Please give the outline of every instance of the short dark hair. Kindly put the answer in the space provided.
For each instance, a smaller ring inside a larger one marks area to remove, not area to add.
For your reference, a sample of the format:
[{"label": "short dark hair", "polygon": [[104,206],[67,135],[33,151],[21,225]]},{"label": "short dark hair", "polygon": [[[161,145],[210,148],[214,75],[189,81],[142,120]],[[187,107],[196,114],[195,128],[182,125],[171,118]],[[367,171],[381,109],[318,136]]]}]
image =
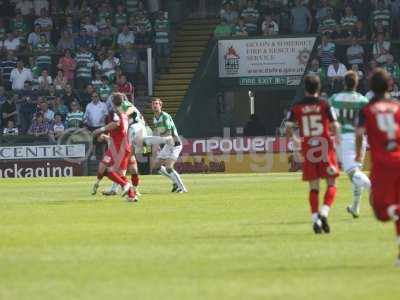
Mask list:
[{"label": "short dark hair", "polygon": [[352,71],[347,71],[344,77],[344,81],[346,88],[346,89],[350,90],[354,90],[357,88],[358,82],[358,76],[356,72]]},{"label": "short dark hair", "polygon": [[114,93],[112,99],[113,103],[116,107],[120,107],[124,99],[123,95],[120,93]]},{"label": "short dark hair", "polygon": [[304,77],[304,83],[305,91],[310,94],[314,94],[320,91],[320,85],[321,87],[320,79],[319,77],[313,74],[309,74]]},{"label": "short dark hair", "polygon": [[374,70],[369,82],[370,89],[374,92],[375,95],[382,95],[386,93],[389,89],[390,82],[391,78],[388,72],[381,68],[378,68]]}]

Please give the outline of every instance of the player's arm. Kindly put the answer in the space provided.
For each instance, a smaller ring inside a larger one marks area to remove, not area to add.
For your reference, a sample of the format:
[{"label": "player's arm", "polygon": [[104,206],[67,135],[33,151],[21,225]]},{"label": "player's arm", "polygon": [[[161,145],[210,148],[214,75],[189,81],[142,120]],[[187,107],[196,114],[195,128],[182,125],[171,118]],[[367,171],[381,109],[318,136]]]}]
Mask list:
[{"label": "player's arm", "polygon": [[327,109],[327,113],[330,123],[330,129],[331,133],[335,136],[335,142],[338,144],[340,144],[341,140],[341,136],[340,135],[341,131],[341,127],[339,121],[338,123],[336,112],[334,108],[328,103]]},{"label": "player's arm", "polygon": [[104,126],[95,130],[93,133],[93,135],[97,136],[97,135],[108,132],[114,130],[120,126],[120,117],[118,114],[114,113],[113,119],[111,122]]},{"label": "player's arm", "polygon": [[355,161],[361,163],[362,163],[363,159],[363,147],[364,137],[366,132],[365,127],[365,116],[362,110],[361,110],[358,115],[356,121],[356,132],[355,139],[356,154]]},{"label": "player's arm", "polygon": [[292,140],[293,144],[294,151],[298,151],[301,147],[301,141],[300,137],[296,134],[295,133],[296,124],[295,117],[293,110],[290,110],[286,118],[286,123],[285,121],[286,127],[286,134],[289,140]]}]

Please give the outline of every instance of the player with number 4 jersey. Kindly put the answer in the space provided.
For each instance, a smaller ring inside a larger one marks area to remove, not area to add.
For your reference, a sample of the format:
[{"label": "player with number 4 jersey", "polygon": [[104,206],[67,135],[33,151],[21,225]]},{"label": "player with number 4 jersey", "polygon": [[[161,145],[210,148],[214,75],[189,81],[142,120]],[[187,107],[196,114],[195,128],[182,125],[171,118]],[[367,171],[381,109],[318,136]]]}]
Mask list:
[{"label": "player with number 4 jersey", "polygon": [[[304,159],[303,166],[303,180],[309,182],[310,189],[309,198],[312,216],[313,228],[315,233],[330,233],[330,228],[328,222],[328,216],[330,208],[334,201],[336,193],[335,179],[339,174],[334,142],[330,133],[338,134],[339,126],[337,121],[335,112],[328,102],[319,98],[320,81],[317,76],[311,74],[306,76],[304,80],[305,88],[305,97],[300,101],[294,104],[289,113],[287,119],[287,133],[289,138],[293,140],[294,144],[300,146],[301,142],[301,153]],[[328,186],[324,198],[324,203],[319,210],[319,185],[320,179],[326,179]],[[293,128],[297,125],[299,128],[299,136],[295,136]]]},{"label": "player with number 4 jersey", "polygon": [[389,90],[390,75],[382,69],[376,69],[372,75],[370,81],[370,87],[375,96],[371,99],[369,104],[362,109],[359,117],[356,135],[356,161],[362,160],[362,145],[365,132],[369,141],[372,165],[370,177],[371,181],[371,203],[377,218],[383,222],[391,220],[395,222],[399,251],[397,263],[400,267],[400,103],[390,97]]}]

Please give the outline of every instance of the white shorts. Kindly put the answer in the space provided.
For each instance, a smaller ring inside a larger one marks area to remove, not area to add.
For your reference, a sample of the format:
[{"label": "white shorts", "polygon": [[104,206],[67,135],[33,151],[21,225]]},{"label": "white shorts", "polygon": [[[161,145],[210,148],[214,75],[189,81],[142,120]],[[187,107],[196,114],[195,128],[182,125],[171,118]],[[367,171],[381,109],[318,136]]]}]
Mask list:
[{"label": "white shorts", "polygon": [[[342,169],[347,173],[351,172],[352,171],[357,168],[361,169],[362,166],[363,165],[355,161],[356,154],[355,135],[354,133],[345,133],[341,135],[342,139],[340,146],[338,149],[338,154],[340,162],[341,160],[342,165]],[[363,153],[365,153],[366,149],[366,143],[364,139],[363,148]]]},{"label": "white shorts", "polygon": [[143,124],[139,123],[135,123],[129,126],[129,135],[130,143],[137,147],[142,146],[144,137],[147,137],[147,130],[145,126]]},{"label": "white shorts", "polygon": [[178,158],[182,150],[182,145],[176,146],[165,144],[157,156],[157,159],[163,160],[167,160],[167,159],[176,161]]}]

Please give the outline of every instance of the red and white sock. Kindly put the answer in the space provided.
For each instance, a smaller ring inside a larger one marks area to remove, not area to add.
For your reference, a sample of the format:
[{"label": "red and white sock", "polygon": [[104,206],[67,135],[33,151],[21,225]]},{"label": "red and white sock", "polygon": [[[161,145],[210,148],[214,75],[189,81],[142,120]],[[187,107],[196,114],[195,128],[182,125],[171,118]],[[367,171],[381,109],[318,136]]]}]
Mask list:
[{"label": "red and white sock", "polygon": [[325,217],[328,217],[330,209],[333,204],[334,203],[337,190],[336,186],[328,186],[328,187],[324,196],[324,203],[322,207],[321,206],[320,214]]}]

